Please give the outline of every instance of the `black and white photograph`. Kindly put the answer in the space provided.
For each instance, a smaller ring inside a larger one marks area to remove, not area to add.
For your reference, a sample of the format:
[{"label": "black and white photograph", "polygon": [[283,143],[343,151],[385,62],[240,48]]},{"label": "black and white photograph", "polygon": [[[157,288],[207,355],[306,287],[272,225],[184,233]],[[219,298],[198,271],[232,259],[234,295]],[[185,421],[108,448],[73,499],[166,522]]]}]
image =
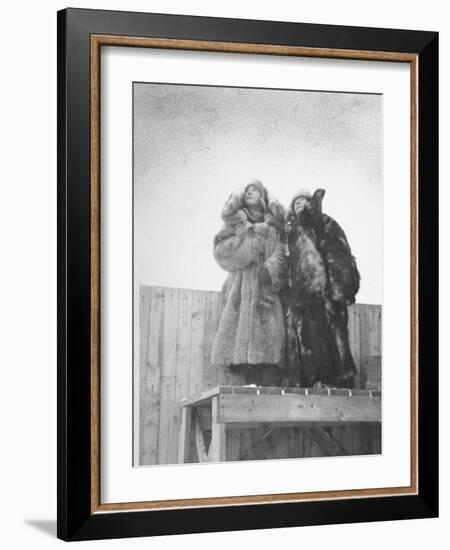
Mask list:
[{"label": "black and white photograph", "polygon": [[82,550],[176,550],[208,550],[296,548],[368,550],[400,546],[416,550],[447,539],[450,520],[449,418],[450,346],[446,346],[450,300],[450,217],[445,210],[450,201],[450,131],[441,121],[450,119],[450,22],[443,2],[403,4],[380,0],[372,10],[363,2],[251,2],[78,0],[71,7],[61,0],[38,3],[28,1],[3,4],[2,125],[2,289],[2,547],[8,550],[59,550],[63,542],[83,542]]},{"label": "black and white photograph", "polygon": [[382,222],[383,159],[382,94],[133,82],[133,202],[134,466],[366,455],[382,454]]}]

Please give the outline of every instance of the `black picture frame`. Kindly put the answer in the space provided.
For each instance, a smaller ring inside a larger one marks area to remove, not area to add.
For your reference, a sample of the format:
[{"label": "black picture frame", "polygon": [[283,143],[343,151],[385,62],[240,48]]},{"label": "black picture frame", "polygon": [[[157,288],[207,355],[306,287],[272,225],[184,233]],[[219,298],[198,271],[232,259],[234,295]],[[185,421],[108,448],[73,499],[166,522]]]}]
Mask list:
[{"label": "black picture frame", "polygon": [[[432,32],[200,17],[78,9],[68,9],[58,12],[58,388],[58,511],[57,536],[65,541],[253,529],[436,517],[438,510],[438,33]],[[416,319],[418,335],[418,489],[415,495],[382,496],[375,498],[348,498],[324,500],[130,511],[93,513],[92,486],[97,482],[92,465],[92,380],[91,363],[94,350],[91,335],[92,291],[91,268],[93,260],[91,245],[91,39],[93,35],[152,38],[297,47],[355,52],[394,52],[414,55],[417,59],[417,158],[418,314]]]}]

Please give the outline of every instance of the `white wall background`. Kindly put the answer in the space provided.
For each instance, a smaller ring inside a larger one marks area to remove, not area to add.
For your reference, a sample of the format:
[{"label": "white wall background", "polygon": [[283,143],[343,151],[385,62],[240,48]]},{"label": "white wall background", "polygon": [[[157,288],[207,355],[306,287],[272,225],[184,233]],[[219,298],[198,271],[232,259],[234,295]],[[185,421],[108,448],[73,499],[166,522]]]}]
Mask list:
[{"label": "white wall background", "polygon": [[[3,6],[2,84],[0,91],[1,165],[0,235],[3,262],[0,274],[0,316],[2,383],[0,406],[1,429],[0,506],[2,547],[10,549],[32,547],[37,550],[64,544],[55,539],[56,497],[56,10],[67,6],[62,2],[51,0],[42,5],[27,1]],[[151,2],[100,0],[96,2],[77,1],[76,7],[128,10],[365,26],[420,29],[440,31],[440,51],[441,121],[449,122],[449,106],[445,100],[450,94],[450,23],[444,3],[432,0],[425,5],[422,1],[412,0],[408,5],[380,0],[372,11],[369,4],[354,0],[298,4],[287,0],[250,2],[230,0],[226,3],[209,3],[205,1],[157,0]],[[180,547],[200,549],[256,546],[260,548],[312,546],[316,548],[375,549],[400,544],[413,550],[433,544],[440,549],[448,536],[448,523],[450,519],[449,468],[441,468],[441,519],[428,520],[196,535],[83,543],[83,547],[136,548],[172,549]],[[448,422],[450,407],[444,393],[450,382],[448,347],[441,346],[441,464],[446,465],[450,451]],[[448,155],[450,140],[448,124],[441,123],[441,206],[450,201]],[[447,236],[450,230],[450,221],[443,210],[441,218],[441,281],[447,281],[450,275]],[[448,286],[441,287],[441,312],[449,302]],[[441,337],[444,342],[450,326],[441,313]]]}]

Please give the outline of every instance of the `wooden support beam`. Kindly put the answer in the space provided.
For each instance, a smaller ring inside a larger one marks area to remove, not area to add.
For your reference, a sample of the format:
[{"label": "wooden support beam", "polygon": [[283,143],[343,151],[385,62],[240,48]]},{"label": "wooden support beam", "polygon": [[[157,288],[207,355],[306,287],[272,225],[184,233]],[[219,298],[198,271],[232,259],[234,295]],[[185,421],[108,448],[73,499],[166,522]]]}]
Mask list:
[{"label": "wooden support beam", "polygon": [[208,456],[208,462],[221,462],[225,461],[226,455],[226,426],[219,419],[219,396],[214,396],[212,399],[212,430],[211,441]]},{"label": "wooden support beam", "polygon": [[307,434],[322,450],[326,456],[334,456],[349,455],[349,451],[327,431],[323,427],[318,425],[316,425],[303,429]]},{"label": "wooden support beam", "polygon": [[[232,430],[255,429],[260,429],[262,422],[227,422],[226,425],[227,433]],[[202,431],[207,432],[211,432],[211,415],[199,416],[199,423]],[[290,428],[295,428],[299,427],[299,422],[271,422],[270,425],[273,429],[281,428],[285,429]],[[321,423],[320,426],[332,426],[343,425],[352,427],[361,425],[359,422],[344,422],[340,423],[336,422],[329,422],[327,423]],[[302,428],[317,425],[317,423],[311,422],[310,423],[302,422],[301,424]],[[202,409],[198,408],[197,411]],[[207,409],[206,412],[210,412]]]},{"label": "wooden support beam", "polygon": [[316,422],[324,424],[339,422],[381,422],[381,397],[372,397],[357,395],[303,395],[299,394],[273,395],[222,394],[212,399],[218,401],[218,423],[237,422]]},{"label": "wooden support beam", "polygon": [[195,443],[198,460],[198,462],[202,463],[208,461],[208,453],[206,449],[206,446],[204,434],[201,424],[199,415],[198,414],[199,409],[197,408],[195,409],[194,420]]},{"label": "wooden support beam", "polygon": [[190,445],[191,425],[191,407],[181,407],[181,422],[179,439],[178,456],[178,463],[187,463],[189,460]]},{"label": "wooden support beam", "polygon": [[258,438],[251,448],[250,448],[241,459],[244,460],[252,459],[252,454],[256,453],[256,454],[260,453],[264,456],[265,452],[268,447],[267,442],[267,438],[271,437],[275,429],[270,425],[261,424],[257,427],[260,429],[262,428],[262,432],[260,438]]}]

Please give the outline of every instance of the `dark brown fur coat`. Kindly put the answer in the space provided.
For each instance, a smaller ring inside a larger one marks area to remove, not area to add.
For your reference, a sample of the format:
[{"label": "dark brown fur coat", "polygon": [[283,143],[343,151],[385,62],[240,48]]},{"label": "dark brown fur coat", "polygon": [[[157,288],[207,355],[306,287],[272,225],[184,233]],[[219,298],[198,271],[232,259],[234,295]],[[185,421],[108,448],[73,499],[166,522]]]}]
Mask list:
[{"label": "dark brown fur coat", "polygon": [[355,302],[355,296],[359,289],[360,276],[345,234],[336,221],[322,212],[323,190],[317,190],[303,211],[296,215],[294,211],[294,200],[287,212],[287,222],[290,277],[290,288],[289,307],[287,315],[288,337],[287,356],[293,382],[309,387],[321,383],[329,386],[346,387],[353,387],[356,370],[348,342],[348,324],[347,305]]}]

